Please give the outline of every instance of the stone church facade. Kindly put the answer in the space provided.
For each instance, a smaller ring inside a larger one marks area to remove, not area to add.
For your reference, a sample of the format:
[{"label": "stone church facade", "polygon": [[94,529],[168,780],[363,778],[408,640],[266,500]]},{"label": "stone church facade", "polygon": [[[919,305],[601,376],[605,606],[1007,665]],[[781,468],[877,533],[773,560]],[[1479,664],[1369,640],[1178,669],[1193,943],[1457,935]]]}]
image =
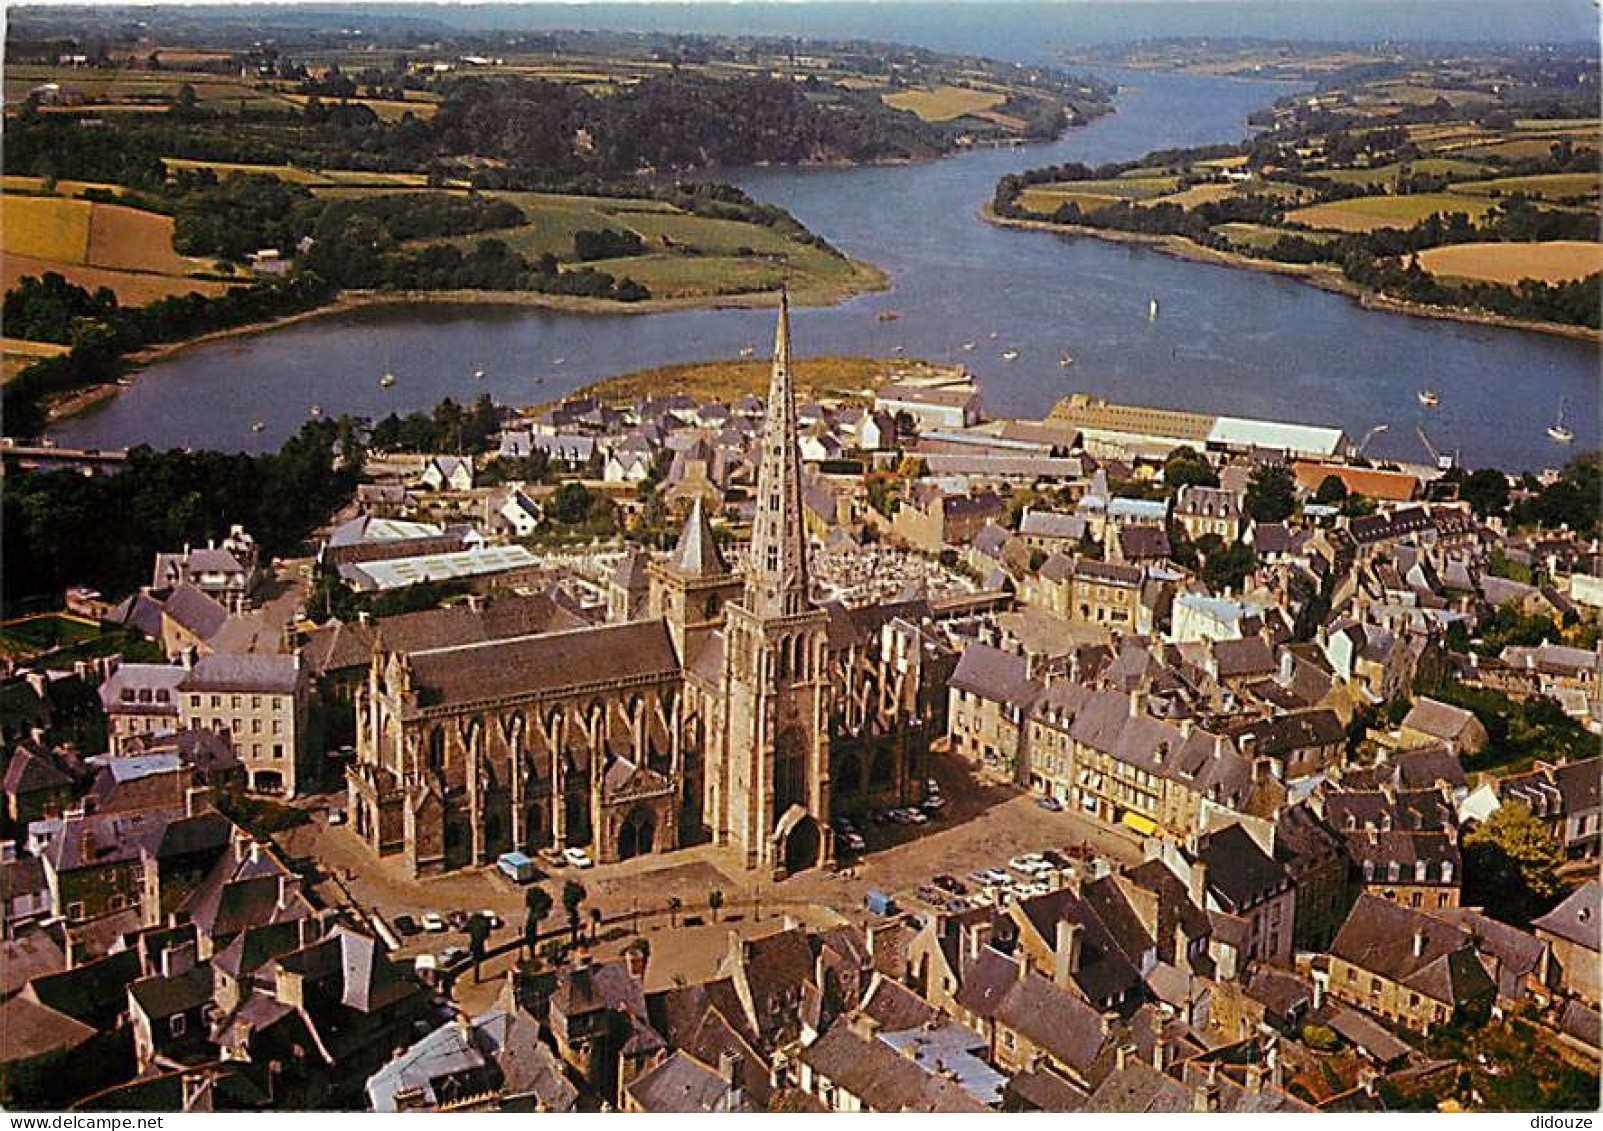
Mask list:
[{"label": "stone church facade", "polygon": [[447,647],[390,651],[379,638],[357,705],[358,757],[346,776],[352,827],[378,855],[401,854],[414,875],[489,864],[504,851],[583,845],[603,864],[711,839],[754,868],[780,874],[827,863],[832,859],[831,816],[875,806],[902,804],[918,795],[931,721],[945,692],[924,621],[929,607],[919,600],[855,609],[813,602],[808,575],[788,315],[782,304],[764,432],[752,542],[743,574],[730,570],[698,500],[672,554],[663,560],[628,559],[621,591],[645,589],[645,601],[616,600],[610,612],[617,623]]}]

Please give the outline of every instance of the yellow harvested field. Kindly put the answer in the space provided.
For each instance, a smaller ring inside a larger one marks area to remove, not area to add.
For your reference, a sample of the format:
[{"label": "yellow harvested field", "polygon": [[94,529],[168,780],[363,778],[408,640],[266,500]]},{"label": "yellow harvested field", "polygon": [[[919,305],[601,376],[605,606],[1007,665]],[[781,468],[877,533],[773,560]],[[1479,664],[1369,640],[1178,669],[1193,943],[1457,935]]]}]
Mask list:
[{"label": "yellow harvested field", "polygon": [[926,121],[941,122],[992,109],[1006,100],[1003,93],[943,85],[927,89],[905,91],[882,96],[883,102],[896,109],[910,111]]},{"label": "yellow harvested field", "polygon": [[0,199],[0,248],[8,259],[15,256],[79,263],[86,261],[89,246],[92,203],[56,197],[6,196]]},{"label": "yellow harvested field", "polygon": [[1225,199],[1237,194],[1237,185],[1230,183],[1206,183],[1193,186],[1185,190],[1155,198],[1151,203],[1169,203],[1188,208]]},{"label": "yellow harvested field", "polygon": [[[77,196],[91,189],[104,191],[120,196],[127,195],[131,190],[123,186],[107,183],[70,180],[61,180],[56,183],[56,194],[63,196]],[[36,194],[42,191],[45,179],[40,177],[17,175],[0,175],[0,192],[9,193]]]},{"label": "yellow harvested field", "polygon": [[1384,228],[1406,229],[1433,213],[1463,213],[1476,220],[1496,203],[1488,198],[1461,196],[1444,193],[1422,194],[1369,196],[1319,204],[1289,212],[1286,219],[1324,230],[1366,232]]},{"label": "yellow harvested field", "polygon": [[392,173],[334,169],[316,170],[287,165],[266,165],[162,158],[168,170],[208,168],[222,178],[234,173],[272,176],[282,181],[316,188],[342,186],[418,187],[427,185],[427,175],[419,173]]},{"label": "yellow harvested field", "polygon": [[1527,278],[1555,284],[1585,278],[1603,271],[1603,244],[1583,241],[1551,241],[1536,243],[1471,243],[1427,249],[1418,255],[1421,264],[1430,274],[1511,284]]},{"label": "yellow harvested field", "polygon": [[0,382],[8,380],[32,363],[42,358],[54,356],[67,352],[68,346],[58,344],[3,337],[0,341]]},{"label": "yellow harvested field", "polygon": [[207,260],[180,256],[172,248],[174,221],[169,217],[129,207],[97,203],[93,207],[86,264],[97,267],[174,275],[213,271],[213,264]]},{"label": "yellow harvested field", "polygon": [[64,263],[60,261],[7,254],[3,256],[3,289],[10,291],[26,276],[41,276],[48,272],[60,274],[69,281],[92,292],[103,286],[112,288],[123,305],[142,305],[161,298],[195,292],[213,296],[228,288],[226,283],[168,275],[149,274]]}]

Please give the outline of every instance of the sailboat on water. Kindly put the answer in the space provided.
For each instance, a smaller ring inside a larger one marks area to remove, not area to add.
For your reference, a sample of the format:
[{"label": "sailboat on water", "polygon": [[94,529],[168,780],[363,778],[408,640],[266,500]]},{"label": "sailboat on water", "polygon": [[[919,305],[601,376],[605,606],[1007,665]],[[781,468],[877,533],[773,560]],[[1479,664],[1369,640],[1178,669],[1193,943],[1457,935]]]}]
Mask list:
[{"label": "sailboat on water", "polygon": [[1159,311],[1159,301],[1153,296],[1149,301],[1149,307],[1148,311],[1149,321],[1156,321]]},{"label": "sailboat on water", "polygon": [[1555,441],[1561,443],[1571,443],[1574,439],[1574,432],[1565,422],[1565,414],[1567,407],[1567,399],[1561,399],[1558,415],[1554,423],[1546,429],[1548,436]]}]

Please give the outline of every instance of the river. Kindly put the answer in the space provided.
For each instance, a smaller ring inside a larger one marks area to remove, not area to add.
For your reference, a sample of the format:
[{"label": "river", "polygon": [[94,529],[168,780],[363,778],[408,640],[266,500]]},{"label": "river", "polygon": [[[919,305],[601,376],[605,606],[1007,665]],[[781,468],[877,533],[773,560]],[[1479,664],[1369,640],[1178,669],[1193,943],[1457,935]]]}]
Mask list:
[{"label": "river", "polygon": [[[1086,390],[1130,402],[1342,427],[1355,437],[1382,423],[1371,453],[1423,462],[1422,424],[1438,449],[1458,451],[1466,464],[1517,469],[1557,466],[1569,453],[1544,435],[1563,398],[1582,444],[1596,443],[1599,350],[1591,342],[1362,309],[1353,299],[1269,274],[1183,260],[1131,245],[995,227],[979,219],[980,207],[1004,172],[1071,159],[1093,163],[1137,156],[1153,148],[1241,138],[1247,114],[1292,88],[1231,79],[1100,71],[1122,85],[1117,111],[1046,146],[970,153],[920,165],[835,169],[765,169],[727,175],[759,199],[780,203],[843,250],[887,269],[892,290],[795,315],[795,340],[799,354],[890,354],[897,345],[909,356],[966,362],[979,378],[989,412],[1038,416],[1069,391]],[[419,305],[369,308],[312,320],[268,333],[197,346],[147,369],[117,397],[52,429],[59,443],[107,447],[140,443],[262,450],[277,446],[317,403],[327,412],[377,416],[486,392],[508,404],[548,400],[600,377],[669,362],[734,356],[743,346],[763,349],[771,334],[771,312],[715,310],[653,314],[577,315],[524,307]],[[1423,384],[1440,391],[1441,406],[1425,413],[1414,395]],[[399,378],[391,389],[378,385],[385,371]]]}]

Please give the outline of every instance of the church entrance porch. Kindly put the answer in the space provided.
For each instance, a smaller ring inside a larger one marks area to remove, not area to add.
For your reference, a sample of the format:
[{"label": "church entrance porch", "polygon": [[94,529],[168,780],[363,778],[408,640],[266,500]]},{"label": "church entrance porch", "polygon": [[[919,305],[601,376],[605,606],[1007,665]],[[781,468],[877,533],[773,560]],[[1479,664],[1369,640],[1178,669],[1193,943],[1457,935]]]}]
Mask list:
[{"label": "church entrance porch", "polygon": [[772,855],[778,872],[788,875],[821,866],[828,862],[825,837],[819,822],[799,805],[791,805],[778,822],[772,840],[774,850]]},{"label": "church entrance porch", "polygon": [[639,855],[646,855],[652,852],[656,833],[656,818],[648,808],[642,806],[634,809],[624,821],[619,833],[617,855],[618,860],[627,860]]}]

